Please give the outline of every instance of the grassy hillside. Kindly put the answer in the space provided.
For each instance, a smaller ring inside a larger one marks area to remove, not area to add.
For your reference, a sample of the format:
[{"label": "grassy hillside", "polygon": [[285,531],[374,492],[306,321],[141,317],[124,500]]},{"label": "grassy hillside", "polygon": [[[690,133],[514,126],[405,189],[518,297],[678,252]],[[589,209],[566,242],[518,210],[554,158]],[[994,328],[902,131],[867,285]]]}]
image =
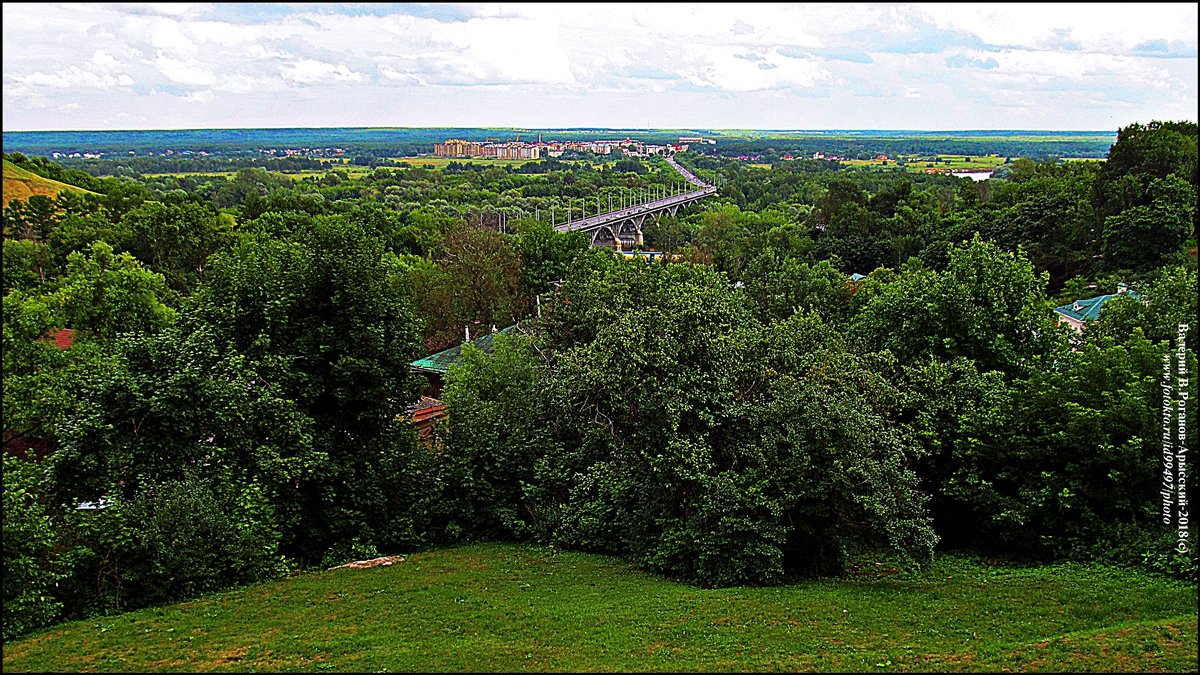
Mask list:
[{"label": "grassy hillside", "polygon": [[12,199],[26,200],[32,195],[37,194],[52,197],[65,190],[70,190],[83,193],[89,191],[75,186],[39,176],[16,166],[4,159],[3,164],[3,183],[2,204],[8,204]]},{"label": "grassy hillside", "polygon": [[1018,568],[960,557],[941,558],[929,571],[893,574],[885,563],[846,580],[811,581],[784,587],[707,590],[659,579],[612,558],[528,546],[480,545],[414,555],[389,567],[332,570],[254,586],[172,606],[72,623],[4,646],[3,671],[570,671],[738,671],[742,670],[935,671],[1063,670],[1070,671],[1193,671],[1197,665],[1197,588],[1134,574],[1072,566]]}]

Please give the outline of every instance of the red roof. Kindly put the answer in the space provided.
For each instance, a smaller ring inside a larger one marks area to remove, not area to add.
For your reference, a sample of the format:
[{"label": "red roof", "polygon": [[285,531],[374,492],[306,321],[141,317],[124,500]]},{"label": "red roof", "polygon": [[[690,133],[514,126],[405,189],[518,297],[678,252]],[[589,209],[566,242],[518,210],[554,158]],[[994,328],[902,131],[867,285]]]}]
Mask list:
[{"label": "red roof", "polygon": [[75,329],[63,328],[61,329],[51,329],[47,337],[54,343],[57,348],[64,350],[72,346]]},{"label": "red roof", "polygon": [[413,422],[418,423],[438,418],[445,414],[445,405],[442,401],[426,396],[422,396],[420,400],[409,408],[409,413]]}]

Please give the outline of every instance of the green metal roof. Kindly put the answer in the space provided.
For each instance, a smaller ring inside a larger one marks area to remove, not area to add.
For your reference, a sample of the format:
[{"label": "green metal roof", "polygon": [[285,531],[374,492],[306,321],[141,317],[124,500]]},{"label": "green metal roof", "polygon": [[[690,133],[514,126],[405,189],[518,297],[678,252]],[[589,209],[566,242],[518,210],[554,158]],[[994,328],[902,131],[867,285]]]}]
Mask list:
[{"label": "green metal roof", "polygon": [[[1122,294],[1108,294],[1086,299],[1077,300],[1072,303],[1056,307],[1055,311],[1077,321],[1098,320],[1103,307],[1107,302]],[[1123,294],[1139,300],[1140,295],[1133,291],[1127,291]]]},{"label": "green metal roof", "polygon": [[[456,363],[462,356],[462,343],[455,346],[412,362],[410,366],[416,370],[444,375],[452,364]],[[518,327],[516,323],[492,333],[488,333],[471,341],[471,343],[485,353],[491,353],[494,349],[494,339],[496,335],[507,333]]]}]

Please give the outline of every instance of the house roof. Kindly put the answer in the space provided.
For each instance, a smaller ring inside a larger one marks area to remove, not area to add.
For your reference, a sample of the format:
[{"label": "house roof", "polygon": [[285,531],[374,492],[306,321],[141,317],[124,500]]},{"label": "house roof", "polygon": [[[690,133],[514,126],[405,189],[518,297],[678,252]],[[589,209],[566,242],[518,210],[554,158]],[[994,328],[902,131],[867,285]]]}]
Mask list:
[{"label": "house roof", "polygon": [[849,276],[851,281],[859,281],[866,278],[864,274],[854,273]]},{"label": "house roof", "polygon": [[[460,344],[442,351],[411,362],[410,366],[413,370],[444,375],[452,365],[460,359],[462,354],[462,344]],[[518,323],[491,333],[486,334],[470,342],[485,353],[492,353],[494,349],[494,339],[496,335],[507,333],[516,328]]]},{"label": "house roof", "polygon": [[420,400],[408,407],[407,412],[410,415],[413,422],[420,422],[442,416],[445,412],[445,405],[442,401],[426,396],[422,396]]},{"label": "house roof", "polygon": [[[1122,294],[1120,293],[1097,296],[1092,298],[1078,300],[1055,308],[1055,312],[1080,322],[1087,320],[1098,320],[1103,307],[1107,302]],[[1139,299],[1140,295],[1133,291],[1126,291],[1125,294],[1132,298]]]},{"label": "house roof", "polygon": [[63,328],[61,329],[51,329],[47,335],[48,339],[59,349],[66,349],[72,346],[75,330],[70,328]]}]

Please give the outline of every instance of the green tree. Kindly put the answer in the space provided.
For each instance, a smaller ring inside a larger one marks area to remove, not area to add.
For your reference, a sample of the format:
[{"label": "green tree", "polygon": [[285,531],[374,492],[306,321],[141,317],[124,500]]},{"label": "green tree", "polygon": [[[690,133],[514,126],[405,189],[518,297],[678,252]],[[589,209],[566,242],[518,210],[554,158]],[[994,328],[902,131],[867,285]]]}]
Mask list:
[{"label": "green tree", "polygon": [[1164,178],[1151,180],[1147,191],[1148,203],[1129,207],[1105,219],[1102,246],[1106,261],[1111,268],[1141,270],[1160,265],[1166,257],[1178,251],[1184,242],[1193,234],[1196,208],[1196,187],[1174,174]]},{"label": "green tree", "polygon": [[460,223],[445,232],[445,239],[436,258],[438,273],[424,276],[422,284],[416,288],[416,299],[428,321],[428,343],[431,348],[440,349],[461,340],[463,325],[476,324],[489,331],[492,324],[501,327],[510,324],[528,311],[529,304],[522,292],[521,258],[505,236],[497,231]]},{"label": "green tree", "polygon": [[418,355],[416,326],[408,300],[391,277],[381,240],[366,235],[360,226],[342,219],[325,217],[287,239],[256,238],[215,256],[207,284],[197,293],[193,311],[197,327],[208,325],[219,348],[243,356],[277,398],[295,402],[296,412],[312,420],[313,450],[327,458],[305,475],[298,476],[283,511],[293,521],[285,533],[285,549],[312,559],[340,541],[373,539],[371,524],[376,496],[366,486],[376,481],[382,441],[417,393],[408,376],[408,363]]},{"label": "green tree", "polygon": [[581,232],[561,233],[555,231],[548,223],[531,219],[523,219],[516,222],[517,235],[512,245],[519,257],[521,286],[524,297],[529,304],[533,304],[535,296],[552,291],[551,283],[565,278],[576,258],[589,248],[589,242],[586,234]]},{"label": "green tree", "polygon": [[1025,360],[1046,350],[1051,334],[1052,316],[1043,294],[1047,278],[1035,274],[1031,264],[1022,256],[1004,252],[993,244],[976,237],[973,241],[950,247],[947,271],[914,270],[881,290],[862,310],[856,319],[854,332],[875,349],[891,349],[905,364],[930,355],[945,359],[962,356],[976,361],[981,369],[1014,372]]},{"label": "green tree", "polygon": [[38,488],[39,474],[37,464],[19,459],[6,453],[3,458],[4,512],[3,533],[4,564],[3,638],[6,642],[55,621],[63,606],[54,597],[54,588],[60,577],[53,568],[54,530],[45,505],[41,502]]},{"label": "green tree", "polygon": [[[1198,127],[1195,122],[1163,122],[1155,120],[1147,124],[1134,123],[1119,130],[1116,142],[1111,147],[1096,184],[1097,209],[1102,217],[1114,216],[1128,208],[1146,204],[1146,190],[1154,179],[1164,179],[1171,174],[1189,183],[1194,188],[1199,184],[1197,178],[1197,147]],[[1119,189],[1119,184],[1129,178],[1133,179],[1132,189]]]},{"label": "green tree", "polygon": [[183,293],[190,292],[203,277],[209,256],[227,245],[231,240],[231,221],[202,204],[194,202],[177,203],[147,202],[127,212],[121,222],[128,238],[124,245],[131,253],[164,276],[170,288]]}]

